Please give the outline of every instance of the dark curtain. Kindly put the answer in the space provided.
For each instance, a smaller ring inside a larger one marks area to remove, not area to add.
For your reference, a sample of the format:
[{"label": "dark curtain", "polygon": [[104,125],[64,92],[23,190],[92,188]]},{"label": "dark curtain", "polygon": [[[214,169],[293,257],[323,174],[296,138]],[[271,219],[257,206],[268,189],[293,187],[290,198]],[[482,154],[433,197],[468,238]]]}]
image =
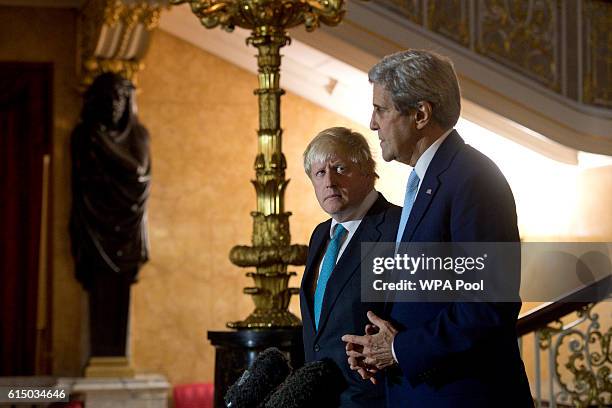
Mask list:
[{"label": "dark curtain", "polygon": [[36,368],[36,359],[39,253],[41,220],[43,156],[50,151],[52,64],[0,63],[0,376],[34,375]]}]

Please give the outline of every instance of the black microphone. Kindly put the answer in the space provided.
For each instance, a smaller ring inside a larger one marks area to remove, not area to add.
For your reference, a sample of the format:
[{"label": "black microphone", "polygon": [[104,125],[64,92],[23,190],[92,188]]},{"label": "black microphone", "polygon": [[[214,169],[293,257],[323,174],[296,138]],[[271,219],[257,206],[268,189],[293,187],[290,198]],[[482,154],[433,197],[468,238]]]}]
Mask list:
[{"label": "black microphone", "polygon": [[289,374],[291,370],[288,360],[282,352],[276,348],[269,348],[258,354],[258,355],[249,369],[245,370],[241,377],[230,387],[224,399],[227,407],[236,408],[255,408],[263,402],[269,393],[282,383]]},{"label": "black microphone", "polygon": [[340,369],[333,360],[328,358],[321,360],[308,363],[299,369],[295,371],[287,378],[283,384],[272,393],[265,403],[265,408],[337,408],[340,404],[339,396],[347,385],[342,373]]}]

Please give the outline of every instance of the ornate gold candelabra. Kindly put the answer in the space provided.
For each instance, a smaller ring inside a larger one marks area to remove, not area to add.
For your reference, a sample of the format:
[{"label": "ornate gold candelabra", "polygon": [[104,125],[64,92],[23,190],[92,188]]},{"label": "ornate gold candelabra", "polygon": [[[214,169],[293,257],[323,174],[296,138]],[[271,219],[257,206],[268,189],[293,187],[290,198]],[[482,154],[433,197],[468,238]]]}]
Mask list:
[{"label": "ornate gold candelabra", "polygon": [[244,293],[252,296],[255,304],[255,309],[244,321],[228,322],[227,327],[240,329],[251,328],[281,328],[301,326],[300,320],[287,310],[291,296],[298,293],[298,288],[288,288],[289,279],[297,273],[287,271],[288,265],[305,265],[307,246],[290,244],[289,213],[284,210],[284,195],[288,182],[285,178],[286,160],[282,150],[282,130],[280,126],[280,98],[284,91],[279,87],[281,58],[280,49],[291,42],[286,29],[304,24],[307,31],[312,31],[322,23],[329,25],[338,25],[344,14],[344,0],[170,0],[172,4],[189,3],[193,12],[207,28],[221,27],[231,32],[236,26],[251,30],[247,43],[257,47],[259,89],[255,90],[259,103],[258,151],[255,160],[256,179],[252,180],[257,196],[257,210],[251,213],[253,220],[252,246],[235,246],[230,253],[230,260],[236,265],[242,267],[255,267],[257,271],[246,274],[254,279],[255,287],[244,287]]}]

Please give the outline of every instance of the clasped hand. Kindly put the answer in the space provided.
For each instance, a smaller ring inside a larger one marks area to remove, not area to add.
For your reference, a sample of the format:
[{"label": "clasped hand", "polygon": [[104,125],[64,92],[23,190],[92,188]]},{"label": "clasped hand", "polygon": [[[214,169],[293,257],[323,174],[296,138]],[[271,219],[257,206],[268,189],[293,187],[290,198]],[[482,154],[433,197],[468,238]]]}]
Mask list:
[{"label": "clasped hand", "polygon": [[366,315],[371,323],[365,326],[365,336],[352,335],[348,334],[341,337],[342,341],[346,342],[346,351],[348,358],[348,363],[351,370],[357,371],[364,380],[369,380],[376,385],[377,381],[375,375],[379,371],[394,364],[395,362],[392,351],[392,344],[397,331],[389,322],[382,319],[370,310]]}]

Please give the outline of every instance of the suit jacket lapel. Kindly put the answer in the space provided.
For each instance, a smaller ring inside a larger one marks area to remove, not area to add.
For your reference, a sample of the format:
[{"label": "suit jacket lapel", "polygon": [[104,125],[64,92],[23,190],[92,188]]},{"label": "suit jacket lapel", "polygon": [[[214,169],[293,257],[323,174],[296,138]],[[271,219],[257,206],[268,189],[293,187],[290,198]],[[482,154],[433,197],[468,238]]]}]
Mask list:
[{"label": "suit jacket lapel", "polygon": [[317,274],[315,273],[316,269],[319,265],[319,261],[322,257],[324,252],[326,243],[330,240],[329,233],[331,224],[331,220],[327,220],[322,227],[318,229],[312,239],[311,247],[309,248],[307,261],[301,287],[302,287],[301,296],[304,296],[305,302],[308,306],[305,311],[302,311],[302,316],[308,318],[302,323],[305,325],[310,325],[311,329],[316,333],[313,311],[313,297],[310,289],[314,287],[313,280]]},{"label": "suit jacket lapel", "polygon": [[385,216],[385,211],[388,207],[388,202],[379,192],[379,197],[370,209],[360,224],[343,253],[332,273],[327,285],[324,297],[319,324],[319,330],[315,338],[315,342],[323,330],[327,322],[329,315],[342,291],[352,276],[356,273],[360,273],[361,257],[361,242],[379,242],[381,235],[380,227],[384,220]]},{"label": "suit jacket lapel", "polygon": [[463,140],[456,131],[452,131],[440,146],[429,165],[424,179],[420,186],[402,237],[402,242],[410,242],[413,238],[416,229],[425,214],[436,194],[440,186],[439,175],[445,171],[450,165],[453,158],[458,151],[464,144]]}]

